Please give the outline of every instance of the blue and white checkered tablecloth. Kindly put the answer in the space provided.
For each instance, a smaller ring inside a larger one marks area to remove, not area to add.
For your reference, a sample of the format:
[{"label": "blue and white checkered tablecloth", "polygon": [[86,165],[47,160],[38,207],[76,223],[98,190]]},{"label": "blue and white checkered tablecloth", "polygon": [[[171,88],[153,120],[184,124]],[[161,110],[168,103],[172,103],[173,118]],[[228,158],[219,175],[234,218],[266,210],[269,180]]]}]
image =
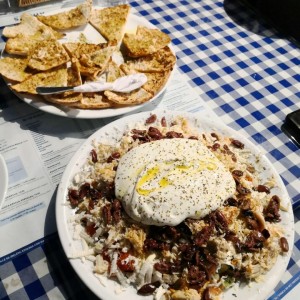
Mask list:
[{"label": "blue and white checkered tablecloth", "polygon": [[299,149],[282,133],[280,128],[287,114],[300,108],[300,50],[286,40],[280,38],[272,28],[266,28],[255,20],[254,15],[246,12],[244,7],[237,1],[207,1],[143,1],[133,1],[132,5],[137,9],[139,13],[161,29],[170,34],[178,57],[178,66],[198,93],[221,118],[228,125],[244,133],[265,149],[267,155],[281,175],[285,183],[293,203],[300,201],[299,187],[300,167],[294,162],[299,161]]},{"label": "blue and white checkered tablecloth", "polygon": [[[272,28],[258,21],[253,13],[248,10],[237,0],[192,0],[188,1],[178,0],[138,0],[130,2],[133,12],[145,18],[171,36],[178,59],[177,65],[184,77],[201,97],[227,125],[241,132],[261,147],[282,177],[295,208],[300,202],[300,150],[282,133],[281,128],[286,115],[300,108],[300,49],[281,36]],[[70,266],[63,252],[56,233],[19,250],[14,257],[0,266],[0,299],[94,299],[93,295],[82,284]],[[287,288],[300,282],[300,210],[295,210],[296,231],[293,252],[288,268],[275,290],[276,294],[269,299],[281,299],[287,292]]]}]

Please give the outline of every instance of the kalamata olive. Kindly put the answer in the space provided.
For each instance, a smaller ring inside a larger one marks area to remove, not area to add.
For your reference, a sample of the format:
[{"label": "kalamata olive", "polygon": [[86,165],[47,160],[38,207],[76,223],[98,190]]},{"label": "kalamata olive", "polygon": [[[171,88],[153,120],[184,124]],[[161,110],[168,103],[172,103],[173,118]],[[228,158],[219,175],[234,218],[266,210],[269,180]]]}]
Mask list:
[{"label": "kalamata olive", "polygon": [[152,114],[151,116],[147,118],[145,122],[146,124],[150,124],[155,122],[157,118],[156,114]]},{"label": "kalamata olive", "polygon": [[260,192],[264,192],[268,194],[270,193],[270,189],[266,186],[264,185],[258,185],[256,188],[257,191]]},{"label": "kalamata olive", "polygon": [[138,293],[143,295],[152,294],[156,289],[157,288],[160,286],[160,282],[157,281],[157,282],[146,284],[141,287],[138,291]]},{"label": "kalamata olive", "polygon": [[96,149],[92,149],[90,153],[92,160],[93,163],[96,163],[98,161],[97,154],[95,150]]},{"label": "kalamata olive", "polygon": [[237,148],[242,149],[244,148],[244,144],[238,140],[234,139],[232,139],[231,142],[232,145]]},{"label": "kalamata olive", "polygon": [[289,250],[289,245],[287,239],[285,237],[281,237],[279,241],[281,249],[283,252],[288,252]]}]

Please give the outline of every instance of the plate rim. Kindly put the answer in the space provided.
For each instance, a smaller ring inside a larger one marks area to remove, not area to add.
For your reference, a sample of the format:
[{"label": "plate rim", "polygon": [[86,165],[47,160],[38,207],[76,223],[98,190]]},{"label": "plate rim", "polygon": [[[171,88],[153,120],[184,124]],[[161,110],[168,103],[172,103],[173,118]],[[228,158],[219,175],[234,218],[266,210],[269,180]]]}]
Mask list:
[{"label": "plate rim", "polygon": [[[40,99],[43,96],[25,94],[19,93],[15,91],[9,87],[10,83],[7,79],[2,76],[6,84],[16,97],[25,103],[43,112],[52,114],[58,116],[69,118],[80,119],[101,119],[113,117],[121,116],[125,114],[135,112],[143,107],[148,104],[153,102],[159,98],[165,91],[172,80],[177,67],[176,63],[175,63],[167,81],[162,89],[148,101],[137,105],[130,105],[118,108],[90,109],[69,108],[66,106],[61,107],[57,105],[49,103]],[[133,22],[142,24],[150,28],[157,29],[159,28],[153,24],[146,19],[133,13],[130,11],[128,18],[133,20]],[[68,8],[58,8],[57,10],[51,11],[51,14],[62,12],[71,9],[76,6]],[[176,58],[176,54],[172,41],[168,45]],[[106,7],[93,6],[94,9],[102,9]],[[3,49],[1,52],[1,59],[5,50]],[[90,23],[83,26],[93,26]],[[101,34],[98,32],[101,37],[103,38]],[[30,98],[26,97],[29,95]]]},{"label": "plate rim", "polygon": [[[122,133],[129,121],[139,122],[146,119],[151,114],[157,114],[158,116],[167,115],[188,117],[196,120],[200,123],[212,124],[216,127],[235,135],[240,140],[248,147],[250,146],[251,152],[253,148],[256,155],[260,155],[260,157],[268,166],[272,172],[281,191],[285,198],[288,205],[287,218],[286,222],[287,236],[290,245],[288,254],[279,256],[274,266],[266,273],[267,283],[271,286],[267,289],[260,289],[257,298],[252,298],[258,300],[264,300],[274,290],[280,279],[286,270],[291,256],[294,243],[294,223],[292,205],[288,192],[279,174],[260,146],[255,144],[240,133],[222,122],[218,122],[207,117],[197,116],[197,113],[173,111],[162,109],[158,109],[150,111],[141,112],[123,117],[111,122],[99,129],[84,141],[77,151],[72,157],[63,174],[57,191],[55,212],[56,216],[56,220],[59,238],[65,254],[67,255],[70,241],[65,241],[64,237],[66,226],[61,221],[65,215],[66,210],[61,208],[66,206],[66,190],[64,186],[67,188],[74,173],[71,175],[70,173],[74,167],[78,167],[78,160],[92,148],[92,141],[96,140],[99,141],[105,136],[105,132],[115,126],[122,127]],[[84,284],[99,297],[99,288],[102,284],[98,282],[99,286],[93,286],[80,271],[82,271],[82,265],[79,259],[73,259],[67,258],[76,273],[81,279]],[[103,290],[102,285],[101,294],[101,299],[106,300],[112,300],[112,295]],[[275,266],[280,263],[281,265],[280,271],[276,273],[276,277],[270,275]],[[237,290],[229,289],[222,294],[224,295],[231,292],[233,293]],[[152,296],[143,296],[143,298],[137,298],[146,300],[153,299]],[[131,287],[127,290],[132,290],[137,291]],[[116,293],[116,300],[121,300],[117,297]],[[67,224],[67,219],[63,221]],[[124,297],[126,294],[120,294]]]}]

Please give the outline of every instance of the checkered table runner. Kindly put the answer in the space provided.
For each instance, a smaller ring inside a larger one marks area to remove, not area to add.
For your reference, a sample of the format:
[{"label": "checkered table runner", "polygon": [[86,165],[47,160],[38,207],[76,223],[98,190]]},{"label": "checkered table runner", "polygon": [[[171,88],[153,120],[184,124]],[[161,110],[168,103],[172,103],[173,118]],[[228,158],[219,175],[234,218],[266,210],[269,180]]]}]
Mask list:
[{"label": "checkered table runner", "polygon": [[254,14],[246,10],[244,6],[236,1],[198,1],[134,1],[130,3],[140,14],[161,29],[171,35],[178,59],[177,65],[197,92],[222,119],[229,126],[243,133],[264,149],[267,155],[283,179],[293,203],[300,202],[299,184],[300,168],[295,162],[300,162],[299,155],[300,151],[282,132],[280,128],[287,114],[300,108],[300,49],[281,37],[275,30],[257,21]]},{"label": "checkered table runner", "polygon": [[[282,133],[280,128],[287,114],[300,108],[300,50],[287,40],[282,37],[272,28],[258,21],[253,14],[237,1],[229,0],[192,0],[188,1],[172,0],[139,0],[130,2],[134,12],[148,20],[171,36],[178,59],[177,65],[184,77],[194,88],[200,97],[205,100],[214,111],[226,124],[242,133],[261,147],[282,177],[294,205],[300,204],[300,167],[300,150]],[[94,297],[82,284],[64,256],[57,234],[36,242],[25,249],[20,249],[15,257],[0,266],[0,299],[93,299]],[[286,292],[286,286],[299,282],[300,252],[300,210],[295,210],[296,229],[293,253],[288,268],[276,289],[277,294],[269,299],[280,299]]]}]

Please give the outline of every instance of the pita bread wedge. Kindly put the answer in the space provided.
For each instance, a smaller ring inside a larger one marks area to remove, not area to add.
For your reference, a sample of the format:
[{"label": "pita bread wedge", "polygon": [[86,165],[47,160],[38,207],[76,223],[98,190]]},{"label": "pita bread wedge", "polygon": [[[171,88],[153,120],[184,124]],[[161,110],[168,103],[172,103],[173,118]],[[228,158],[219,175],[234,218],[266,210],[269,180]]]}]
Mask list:
[{"label": "pita bread wedge", "polygon": [[165,72],[166,70],[173,69],[174,66],[176,62],[176,57],[168,46],[165,47],[150,55],[138,58],[126,60],[128,61],[126,62],[130,69],[133,69],[139,72]]},{"label": "pita bread wedge", "polygon": [[55,104],[58,104],[64,106],[72,106],[73,104],[78,102],[79,104],[82,99],[82,93],[74,93],[70,92],[68,93],[66,92],[59,96],[59,94],[51,96],[49,95],[43,95],[44,99],[48,102]]},{"label": "pita bread wedge", "polygon": [[97,67],[88,67],[81,65],[80,66],[80,74],[84,77],[88,79],[93,81],[98,75],[101,71],[101,68]]},{"label": "pita bread wedge", "polygon": [[84,93],[82,98],[80,102],[78,102],[71,104],[72,107],[82,109],[102,109],[111,107],[114,105],[108,101],[106,99],[101,93]]},{"label": "pita bread wedge", "polygon": [[45,71],[59,66],[66,63],[70,59],[68,54],[64,48],[58,41],[54,40],[45,40],[37,43],[33,49],[31,49],[29,56],[28,66],[33,69],[41,71]]},{"label": "pita bread wedge", "polygon": [[14,26],[6,27],[4,28],[2,33],[5,37],[9,38],[22,37],[28,37],[33,36],[37,34],[39,34],[43,36],[48,36],[54,39],[58,39],[63,38],[64,34],[56,31],[41,22],[35,17],[27,13],[23,13],[21,16],[20,20],[21,20],[19,24]]},{"label": "pita bread wedge", "polygon": [[84,2],[86,3],[81,4],[74,8],[68,11],[55,14],[47,16],[37,16],[38,20],[54,29],[60,30],[64,30],[76,27],[87,24],[90,18],[92,7],[92,0],[88,0]]},{"label": "pita bread wedge", "polygon": [[36,87],[41,86],[67,86],[67,78],[68,80],[67,70],[66,66],[62,66],[62,67],[48,71],[40,73],[35,74],[29,77],[22,82],[11,86],[12,89],[17,92],[33,94],[37,94],[36,91]]},{"label": "pita bread wedge", "polygon": [[140,57],[149,55],[163,48],[168,45],[171,41],[170,37],[165,33],[157,29],[152,29],[141,26],[138,26],[137,29],[136,34],[125,33],[123,40],[123,44],[129,57]]},{"label": "pita bread wedge", "polygon": [[[144,73],[147,77],[147,82],[141,87],[153,95],[155,95],[160,91],[161,91],[167,82],[171,73],[171,70],[167,70],[164,72],[152,72]],[[128,65],[124,64],[120,66],[121,70],[127,75],[138,73],[138,72],[134,70],[129,68]]]},{"label": "pita bread wedge", "polygon": [[149,73],[145,73],[147,77],[147,82],[142,86],[145,90],[154,95],[155,95],[161,91],[167,82],[170,76],[171,72],[171,70],[168,70],[164,72],[157,72]]},{"label": "pita bread wedge", "polygon": [[124,73],[120,68],[115,62],[111,60],[108,64],[108,66],[106,70],[106,82],[113,82],[118,78],[124,75]]},{"label": "pita bread wedge", "polygon": [[81,48],[85,48],[84,47],[80,47],[80,48],[81,54],[79,59],[82,64],[88,67],[98,66],[99,67],[104,71],[108,64],[114,51],[115,51],[117,45],[116,40],[112,40],[114,41],[109,41],[108,43],[98,44],[98,48],[94,51],[82,51]]},{"label": "pita bread wedge", "polygon": [[117,40],[118,44],[122,40],[124,32],[124,30],[130,10],[130,6],[125,4],[126,5],[120,5],[112,7],[102,8],[104,9],[93,9],[91,14],[90,23],[95,29],[99,31],[104,38],[109,41],[113,40]]},{"label": "pita bread wedge", "polygon": [[8,53],[13,55],[26,56],[28,55],[32,48],[34,48],[36,44],[39,40],[37,39],[33,39],[26,37],[18,37],[14,38],[9,38],[6,43],[5,46],[5,51]]},{"label": "pita bread wedge", "polygon": [[110,101],[118,105],[134,105],[143,103],[149,101],[153,96],[153,95],[142,88],[137,89],[139,90],[135,90],[129,93],[122,93],[109,91],[105,91],[104,94],[107,98]]},{"label": "pita bread wedge", "polygon": [[0,74],[6,78],[13,81],[20,82],[24,81],[27,78],[32,75],[33,75],[33,72],[27,69],[28,58],[19,58],[5,57],[1,59],[0,60]]},{"label": "pita bread wedge", "polygon": [[69,54],[71,56],[79,60],[80,59],[82,55],[94,53],[98,51],[100,51],[104,48],[107,47],[107,43],[99,44],[91,44],[76,42],[67,42],[69,43],[64,43],[63,45]]},{"label": "pita bread wedge", "polygon": [[82,84],[82,79],[80,73],[80,65],[78,61],[79,60],[73,59],[71,61],[71,67],[67,69],[68,73],[68,86],[78,86]]},{"label": "pita bread wedge", "polygon": [[116,44],[115,40],[107,43],[99,44],[93,44],[71,43],[67,43],[63,44],[63,45],[70,55],[78,60],[80,64],[80,73],[84,76],[89,77],[92,79],[97,77],[95,76],[102,74],[105,70],[110,60],[112,55],[115,50]]},{"label": "pita bread wedge", "polygon": [[[57,104],[69,106],[76,102],[80,102],[81,101],[83,96],[82,93],[78,93],[70,91],[51,95],[45,95],[44,98],[49,102]],[[72,66],[67,69],[67,86],[78,86],[82,84],[81,76],[80,75],[79,64],[77,60],[73,60],[71,65]]]},{"label": "pita bread wedge", "polygon": [[91,51],[92,52],[96,50],[94,49],[98,49],[96,44],[91,44],[71,43],[64,43],[63,45],[71,57],[77,60],[78,60],[79,64],[80,74],[83,76],[87,77],[94,78],[101,72],[101,68],[96,66],[97,67],[88,67],[81,63],[80,59],[81,59],[82,52],[83,53]]},{"label": "pita bread wedge", "polygon": [[78,59],[76,51],[80,44],[81,43],[71,42],[67,42],[69,43],[64,43],[62,44],[64,48],[65,48],[69,55],[73,57]]}]

